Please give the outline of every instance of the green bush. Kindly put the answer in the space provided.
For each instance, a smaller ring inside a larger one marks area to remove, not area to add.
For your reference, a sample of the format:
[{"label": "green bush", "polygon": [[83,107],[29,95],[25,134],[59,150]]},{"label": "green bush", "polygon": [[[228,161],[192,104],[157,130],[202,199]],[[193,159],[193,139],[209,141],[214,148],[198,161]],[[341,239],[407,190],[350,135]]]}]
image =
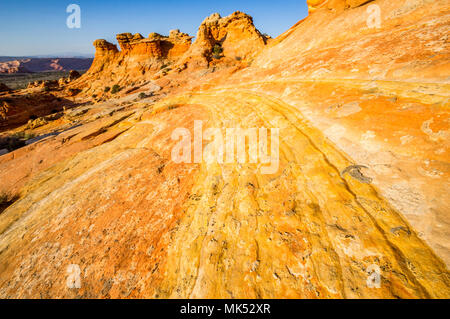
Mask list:
[{"label": "green bush", "polygon": [[138,95],[139,99],[143,99],[147,97],[147,95],[143,92],[142,92]]},{"label": "green bush", "polygon": [[219,44],[215,44],[213,48],[213,55],[212,55],[214,59],[218,59],[222,58],[223,49],[221,45]]},{"label": "green bush", "polygon": [[11,137],[14,139],[19,139],[24,140],[26,141],[35,137],[35,134],[31,133],[23,132],[16,132],[18,133],[14,133]]},{"label": "green bush", "polygon": [[105,86],[104,92],[106,93],[110,91],[111,89],[108,85],[106,88]]},{"label": "green bush", "polygon": [[27,142],[27,140],[32,139],[36,137],[36,135],[32,133],[26,133],[24,134],[24,138]]},{"label": "green bush", "polygon": [[114,94],[118,93],[121,89],[121,87],[117,84],[116,84],[112,87],[111,92],[113,94]]}]

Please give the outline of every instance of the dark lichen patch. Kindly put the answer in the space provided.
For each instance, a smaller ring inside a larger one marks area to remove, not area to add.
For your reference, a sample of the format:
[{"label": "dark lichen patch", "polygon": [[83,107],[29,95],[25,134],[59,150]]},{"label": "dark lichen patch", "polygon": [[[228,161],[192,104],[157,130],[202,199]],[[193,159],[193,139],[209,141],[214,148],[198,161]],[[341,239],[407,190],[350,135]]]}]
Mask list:
[{"label": "dark lichen patch", "polygon": [[341,172],[341,176],[344,177],[344,175],[348,173],[351,176],[361,182],[364,183],[368,184],[372,182],[372,178],[364,176],[362,172],[361,171],[362,168],[367,168],[366,166],[360,165],[351,165],[346,168]]},{"label": "dark lichen patch", "polygon": [[9,195],[5,193],[1,193],[0,196],[0,214],[2,214],[4,210],[5,210],[15,202],[20,197],[16,195]]}]

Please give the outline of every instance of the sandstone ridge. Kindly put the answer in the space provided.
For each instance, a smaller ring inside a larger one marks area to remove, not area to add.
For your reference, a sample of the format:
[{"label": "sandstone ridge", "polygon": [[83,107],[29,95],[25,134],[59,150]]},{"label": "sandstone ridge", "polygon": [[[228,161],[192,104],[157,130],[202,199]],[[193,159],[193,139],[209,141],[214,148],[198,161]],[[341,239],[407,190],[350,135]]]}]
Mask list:
[{"label": "sandstone ridge", "polygon": [[[199,28],[195,42],[192,42],[193,37],[176,29],[170,31],[169,37],[152,32],[146,39],[140,34],[123,33],[116,36],[120,50],[113,44],[103,39],[96,40],[94,44],[96,51],[95,58],[91,68],[77,83],[71,86],[80,88],[87,94],[101,95],[104,87],[116,84],[125,86],[131,83],[142,82],[164,76],[171,71],[181,72],[187,68],[200,69],[207,69],[215,65],[236,65],[245,63],[256,56],[264,47],[271,38],[261,34],[254,25],[252,17],[244,13],[238,11],[224,18],[216,13],[205,19]],[[84,83],[91,83],[89,89]],[[108,80],[104,78],[108,75]]]}]

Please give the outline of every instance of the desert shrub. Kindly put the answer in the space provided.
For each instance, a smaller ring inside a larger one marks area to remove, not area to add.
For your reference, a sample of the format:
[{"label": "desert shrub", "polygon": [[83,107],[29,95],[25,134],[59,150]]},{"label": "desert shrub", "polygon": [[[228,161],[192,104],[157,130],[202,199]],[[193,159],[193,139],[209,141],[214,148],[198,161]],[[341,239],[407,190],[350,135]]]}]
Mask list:
[{"label": "desert shrub", "polygon": [[81,90],[76,88],[70,88],[68,89],[69,93],[70,96],[74,96],[81,92]]},{"label": "desert shrub", "polygon": [[111,92],[113,94],[114,94],[118,93],[121,89],[121,87],[117,84],[116,84],[112,87]]},{"label": "desert shrub", "polygon": [[139,99],[143,99],[147,97],[147,95],[143,92],[142,92],[138,95]]},{"label": "desert shrub", "polygon": [[26,145],[26,141],[35,137],[35,135],[31,133],[19,132],[6,137],[1,138],[0,141],[0,149],[4,148],[11,152]]},{"label": "desert shrub", "polygon": [[223,49],[221,45],[217,43],[217,44],[214,45],[213,50],[213,55],[212,55],[214,59],[220,59],[222,57]]},{"label": "desert shrub", "polygon": [[11,136],[1,141],[2,148],[5,148],[10,152],[22,147],[25,146],[25,141],[15,136]]},{"label": "desert shrub", "polygon": [[173,64],[170,62],[166,62],[168,63],[164,63],[160,68],[161,70],[166,69],[172,69],[169,67]]},{"label": "desert shrub", "polygon": [[112,89],[108,86],[104,88],[104,92],[106,93],[110,91]]},{"label": "desert shrub", "polygon": [[0,205],[2,205],[7,202],[9,197],[8,196],[6,193],[0,193]]},{"label": "desert shrub", "polygon": [[15,139],[20,139],[26,141],[35,137],[35,134],[26,132],[16,132],[18,133],[14,133],[11,137]]},{"label": "desert shrub", "polygon": [[39,117],[38,116],[33,114],[29,116],[29,120],[35,120]]},{"label": "desert shrub", "polygon": [[7,208],[13,204],[19,198],[17,195],[11,196],[4,192],[0,193],[0,213],[1,213]]},{"label": "desert shrub", "polygon": [[27,142],[27,140],[32,139],[36,137],[36,135],[32,133],[26,133],[24,134],[24,138]]},{"label": "desert shrub", "polygon": [[213,49],[213,53],[216,54],[220,54],[224,51],[223,50],[221,45],[217,43],[217,44],[214,45]]}]

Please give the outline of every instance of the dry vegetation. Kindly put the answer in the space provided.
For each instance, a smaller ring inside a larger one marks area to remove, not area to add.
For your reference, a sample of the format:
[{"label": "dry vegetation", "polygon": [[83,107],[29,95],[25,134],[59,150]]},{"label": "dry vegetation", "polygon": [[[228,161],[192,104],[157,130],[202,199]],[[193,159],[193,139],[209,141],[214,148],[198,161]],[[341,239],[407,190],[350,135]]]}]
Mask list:
[{"label": "dry vegetation", "polygon": [[[31,73],[5,74],[0,74],[0,82],[6,84],[9,88],[14,89],[22,89],[27,87],[28,83],[36,81],[49,80],[57,80],[63,77],[68,77],[70,71],[50,71],[48,72]],[[81,74],[85,73],[85,71],[77,71]]]}]

